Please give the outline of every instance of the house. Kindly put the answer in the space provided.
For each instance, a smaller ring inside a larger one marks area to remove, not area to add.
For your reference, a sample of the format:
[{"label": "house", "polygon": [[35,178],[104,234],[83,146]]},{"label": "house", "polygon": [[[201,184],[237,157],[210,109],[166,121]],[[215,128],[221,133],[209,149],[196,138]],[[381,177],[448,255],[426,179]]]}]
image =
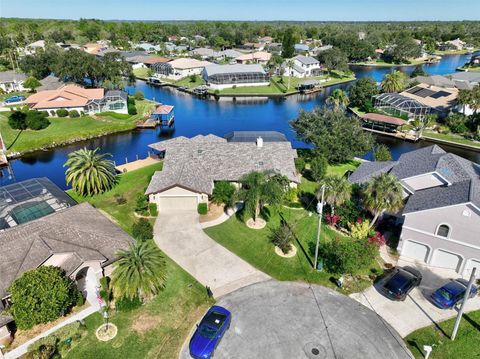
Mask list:
[{"label": "house", "polygon": [[177,209],[196,210],[198,203],[207,203],[211,195],[216,181],[228,181],[238,184],[243,176],[253,171],[274,171],[287,177],[290,181],[292,186],[296,186],[300,180],[295,168],[294,160],[297,156],[296,152],[283,134],[271,131],[259,132],[240,131],[228,134],[224,138],[213,135],[199,135],[192,138],[180,137],[163,141],[150,145],[153,150],[164,156],[163,170],[155,173],[146,191],[151,203],[156,203],[160,212]]},{"label": "house", "polygon": [[267,51],[271,53],[280,53],[282,50],[282,43],[277,43],[271,42],[273,43],[266,44],[265,49]]},{"label": "house", "polygon": [[86,43],[86,44],[82,46],[83,51],[93,55],[97,55],[99,52],[104,51],[107,49],[108,49],[108,45],[104,43],[94,42],[96,43]]},{"label": "house", "polygon": [[[127,249],[133,239],[119,227],[112,222],[99,211],[86,202],[61,210],[52,212],[41,217],[5,230],[0,233],[0,251],[2,260],[0,262],[0,308],[10,306],[8,288],[14,280],[21,276],[26,271],[40,267],[50,265],[62,268],[69,277],[76,282],[78,287],[83,293],[91,305],[99,305],[97,297],[100,278],[111,274],[116,257],[116,252],[121,249]],[[28,188],[24,188],[22,193],[28,193]],[[18,214],[23,213],[18,208]],[[35,204],[44,203],[40,201]]]},{"label": "house", "polygon": [[269,36],[265,36],[258,39],[259,43],[266,44],[264,45],[271,44],[273,42],[273,38]]},{"label": "house", "polygon": [[135,44],[132,47],[136,50],[144,51],[145,52],[149,53],[153,53],[161,51],[161,49],[160,45],[156,45],[151,43],[146,42],[143,42]]},{"label": "house", "polygon": [[269,77],[261,65],[256,64],[246,65],[242,64],[226,65],[221,65],[213,64],[205,67],[202,73],[203,78],[209,87],[213,89],[222,89],[234,87],[251,86],[264,86],[269,85]]},{"label": "house", "polygon": [[14,92],[25,91],[23,84],[27,77],[25,73],[18,73],[14,71],[5,71],[0,73],[0,89],[7,93]]},{"label": "house", "polygon": [[309,46],[305,44],[295,44],[294,47],[295,53],[299,54],[308,53],[310,50]]},{"label": "house", "polygon": [[188,76],[195,75],[200,75],[204,68],[213,63],[206,61],[201,61],[196,59],[188,58],[177,58],[177,59],[167,62],[156,63],[151,66],[151,68],[157,76],[177,80]]},{"label": "house", "polygon": [[167,51],[171,54],[178,54],[182,53],[187,52],[189,48],[187,46],[183,45],[177,45],[171,42],[165,42],[164,44]]},{"label": "house", "polygon": [[321,66],[319,61],[313,57],[301,55],[298,55],[292,58],[293,62],[293,67],[289,68],[286,64],[281,65],[284,67],[286,76],[303,77],[319,76],[322,72]]},{"label": "house", "polygon": [[401,257],[427,265],[433,268],[448,268],[467,277],[473,267],[480,268],[480,165],[445,151],[437,145],[433,145],[403,154],[397,161],[375,162],[362,163],[349,178],[350,182],[360,184],[367,182],[372,177],[381,173],[389,173],[397,178],[403,187],[405,198],[405,205],[401,213],[403,223],[399,243],[397,249]]},{"label": "house", "polygon": [[127,96],[126,92],[112,90],[106,91],[102,88],[86,89],[76,85],[70,84],[57,89],[40,91],[28,97],[25,101],[32,109],[51,112],[60,109],[65,109],[69,111],[74,110],[91,114],[102,112],[107,112],[128,113],[127,102]]},{"label": "house", "polygon": [[458,38],[457,39],[448,41],[445,42],[450,45],[457,50],[462,50],[464,47],[466,43]]},{"label": "house", "polygon": [[471,57],[470,64],[473,65],[480,65],[480,55],[474,55]]},{"label": "house", "polygon": [[446,116],[457,104],[456,100],[458,96],[458,90],[454,87],[441,87],[423,83],[421,83],[400,93],[402,95],[408,98],[410,98],[419,102],[425,106],[427,106],[432,110],[429,112],[437,114],[440,118]]},{"label": "house", "polygon": [[272,55],[270,53],[262,51],[246,54],[240,56],[235,59],[237,63],[242,64],[256,63],[257,64],[266,65],[270,60]]},{"label": "house", "polygon": [[219,60],[235,59],[238,57],[243,55],[242,53],[233,49],[225,49],[227,50],[220,51],[215,54],[215,58]]},{"label": "house", "polygon": [[190,56],[197,56],[205,60],[209,58],[213,58],[216,57],[216,53],[213,49],[209,48],[197,48],[190,51]]},{"label": "house", "polygon": [[45,50],[45,45],[46,47],[45,40],[39,40],[27,45],[24,50],[24,52],[26,55],[30,55],[34,54],[38,51],[41,50]]},{"label": "house", "polygon": [[47,90],[56,90],[65,85],[59,78],[52,75],[50,75],[44,78],[45,79],[40,80],[41,86],[36,89],[37,92]]}]

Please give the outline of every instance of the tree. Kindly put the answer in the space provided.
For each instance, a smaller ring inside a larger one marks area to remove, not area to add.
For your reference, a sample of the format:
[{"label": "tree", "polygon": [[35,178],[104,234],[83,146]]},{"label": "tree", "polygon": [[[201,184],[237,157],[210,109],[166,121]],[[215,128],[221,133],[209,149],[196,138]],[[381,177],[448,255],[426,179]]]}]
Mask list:
[{"label": "tree", "polygon": [[310,169],[312,176],[315,181],[320,182],[326,174],[328,166],[328,162],[325,156],[321,155],[317,156],[312,159],[310,165]]},{"label": "tree", "polygon": [[467,105],[473,112],[475,116],[480,108],[480,85],[477,85],[471,89],[460,89],[457,99],[457,102],[463,106],[463,113],[465,113]]},{"label": "tree", "polygon": [[289,70],[288,75],[288,84],[287,89],[290,89],[292,73],[292,70],[294,66],[294,61],[291,59],[290,59],[286,61],[286,66],[288,69]]},{"label": "tree", "polygon": [[438,116],[434,115],[426,115],[424,116],[418,119],[418,117],[414,119],[411,124],[412,124],[413,128],[416,132],[416,138],[418,139],[422,137],[424,129],[432,126],[435,122]]},{"label": "tree", "polygon": [[235,192],[235,186],[231,183],[227,181],[219,181],[215,183],[214,188],[212,194],[212,202],[219,205],[223,203],[227,206],[233,205],[233,200]]},{"label": "tree", "polygon": [[286,29],[283,36],[282,43],[282,57],[286,59],[289,58],[293,57],[293,56],[295,52],[295,46],[294,48],[295,42],[293,28],[289,27],[291,28]]},{"label": "tree", "polygon": [[385,211],[394,212],[399,210],[403,205],[403,192],[402,187],[397,178],[390,174],[386,173],[383,173],[372,178],[365,188],[363,194],[363,202],[365,207],[375,216],[369,226],[373,227],[381,213]]},{"label": "tree", "polygon": [[[325,186],[325,201],[330,205],[331,209],[331,215],[333,216],[335,213],[335,207],[341,205],[346,202],[350,200],[352,190],[350,182],[344,177],[336,175],[326,175],[322,181],[321,184]],[[317,191],[316,195],[319,200],[321,200],[321,186]]]},{"label": "tree", "polygon": [[21,329],[27,329],[39,323],[45,323],[54,320],[68,312],[69,309],[76,304],[77,299],[80,294],[77,289],[73,281],[66,277],[64,271],[58,267],[50,266],[41,266],[35,269],[27,271],[14,281],[8,290],[11,295],[12,304],[11,311],[15,320],[17,327]]},{"label": "tree", "polygon": [[328,71],[330,72],[333,70],[341,71],[345,72],[349,70],[348,65],[348,59],[346,55],[343,51],[338,48],[334,48],[324,51],[320,52],[318,56],[318,60],[327,67]]},{"label": "tree", "polygon": [[333,108],[337,110],[342,108],[343,109],[347,107],[350,101],[346,93],[341,89],[335,89],[332,93],[332,95],[328,96],[326,100],[326,103],[333,106]]},{"label": "tree", "polygon": [[41,84],[35,77],[31,76],[24,81],[23,85],[25,88],[29,88],[31,92],[35,92],[35,89],[41,86]]},{"label": "tree", "polygon": [[274,206],[280,205],[284,192],[285,194],[285,189],[274,174],[269,172],[251,172],[243,177],[241,180],[243,187],[239,192],[239,198],[244,201],[245,214],[252,217],[255,222],[256,222],[262,208],[267,204]]},{"label": "tree", "polygon": [[340,111],[333,111],[323,108],[316,108],[309,112],[301,111],[298,118],[292,121],[291,124],[297,135],[297,137],[307,143],[315,146],[315,152],[319,155],[324,155],[330,164],[347,162],[357,156],[361,156],[372,149],[374,141],[371,134],[363,130],[358,120],[348,116],[344,113]]},{"label": "tree", "polygon": [[375,161],[390,161],[392,160],[392,156],[390,151],[388,147],[384,144],[380,144],[380,145],[374,147],[373,152],[373,156]]},{"label": "tree", "polygon": [[282,220],[279,226],[273,229],[270,234],[270,238],[272,243],[276,246],[280,248],[284,254],[288,253],[291,250],[292,246],[291,242],[293,241],[294,235],[286,222]]},{"label": "tree", "polygon": [[166,279],[166,263],[162,253],[158,248],[153,241],[138,241],[130,245],[129,249],[117,251],[117,255],[120,259],[114,263],[114,269],[112,275],[112,285],[116,297],[125,297],[133,300],[137,297],[145,299],[155,295],[165,287]]},{"label": "tree", "polygon": [[383,92],[387,93],[400,92],[404,90],[407,84],[407,81],[406,76],[403,72],[396,70],[388,74],[386,74],[381,84],[381,85]]},{"label": "tree", "polygon": [[85,196],[90,196],[102,193],[112,188],[116,183],[116,177],[115,166],[113,162],[107,158],[112,156],[109,154],[102,154],[98,153],[99,149],[91,150],[85,148],[69,153],[67,161],[65,162],[64,167],[68,167],[66,174],[67,185],[71,183],[74,191],[80,195]]},{"label": "tree", "polygon": [[28,128],[28,126],[26,120],[26,113],[25,113],[21,111],[14,111],[9,115],[8,120],[9,126],[13,129],[24,130]]},{"label": "tree", "polygon": [[428,75],[424,70],[422,65],[417,65],[414,70],[411,74],[410,77],[413,78],[420,76],[428,76]]},{"label": "tree", "polygon": [[47,117],[48,117],[48,112],[44,111],[27,111],[26,116],[26,123],[29,129],[37,131],[37,130],[41,130],[47,128],[50,124],[50,122]]},{"label": "tree", "polygon": [[151,223],[146,219],[144,218],[140,218],[133,224],[132,229],[132,236],[136,239],[140,241],[145,241],[153,238],[153,227]]},{"label": "tree", "polygon": [[385,57],[395,63],[406,63],[411,58],[417,58],[421,56],[422,51],[421,46],[417,44],[413,38],[404,33],[401,33],[395,38],[393,42],[388,48],[385,52]]},{"label": "tree", "polygon": [[379,93],[378,87],[376,82],[373,78],[369,77],[365,77],[358,80],[352,85],[349,87],[349,91],[348,96],[350,100],[350,103],[352,106],[360,108],[362,110],[366,110],[368,104],[372,105],[372,98]]}]

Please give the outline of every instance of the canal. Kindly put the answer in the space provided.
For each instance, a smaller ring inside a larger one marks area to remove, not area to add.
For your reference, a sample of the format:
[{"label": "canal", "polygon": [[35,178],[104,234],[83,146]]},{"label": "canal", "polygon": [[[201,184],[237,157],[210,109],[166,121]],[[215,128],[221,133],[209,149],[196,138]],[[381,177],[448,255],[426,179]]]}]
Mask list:
[{"label": "canal", "polygon": [[[168,137],[157,130],[140,130],[108,136],[47,151],[33,153],[11,162],[11,171],[4,170],[0,181],[1,185],[34,177],[47,177],[62,188],[66,188],[63,165],[69,152],[83,147],[92,148],[100,147],[103,152],[111,153],[117,164],[135,160],[137,156],[144,158],[147,154],[149,144],[169,137],[182,136],[190,137],[195,135],[212,133],[221,136],[232,130],[273,130],[285,133],[295,148],[300,148],[306,145],[297,140],[288,123],[295,118],[300,110],[310,110],[316,106],[323,105],[326,97],[336,88],[348,88],[346,84],[329,87],[323,92],[313,95],[303,95],[291,96],[284,100],[276,99],[262,99],[245,102],[203,100],[169,88],[160,89],[149,85],[142,81],[137,81],[135,85],[126,89],[131,95],[136,91],[142,91],[146,98],[175,106],[175,129]],[[462,65],[469,59],[470,55],[444,56],[439,63],[424,66],[425,71],[431,74],[446,74],[454,72],[457,67]],[[432,144],[425,141],[414,143],[377,135],[377,141],[388,145],[395,160],[403,153]],[[377,68],[356,66],[352,68],[358,78],[369,76],[379,81],[393,68]],[[441,145],[444,149],[474,161],[480,163],[480,153]],[[413,67],[403,67],[399,70],[407,72],[413,71]],[[372,154],[367,154],[365,158],[370,159]]]}]

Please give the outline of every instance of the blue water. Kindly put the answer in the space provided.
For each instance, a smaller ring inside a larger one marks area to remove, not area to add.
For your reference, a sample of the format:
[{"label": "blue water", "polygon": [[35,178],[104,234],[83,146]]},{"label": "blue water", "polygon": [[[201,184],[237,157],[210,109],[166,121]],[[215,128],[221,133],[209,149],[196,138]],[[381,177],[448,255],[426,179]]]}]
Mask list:
[{"label": "blue water", "polygon": [[[123,164],[126,160],[132,161],[138,157],[143,158],[149,153],[147,145],[172,136],[191,136],[211,133],[221,136],[232,130],[274,130],[282,132],[291,140],[294,147],[305,147],[305,144],[297,140],[289,124],[292,119],[296,118],[300,110],[309,110],[324,103],[325,98],[336,88],[347,88],[348,84],[333,86],[318,94],[306,96],[301,95],[289,97],[284,100],[260,100],[247,103],[235,103],[230,100],[217,101],[209,100],[202,100],[169,88],[162,89],[150,86],[141,81],[137,81],[136,85],[128,87],[127,91],[131,94],[138,90],[143,92],[146,98],[175,106],[175,131],[167,136],[157,130],[139,130],[126,133],[108,136],[48,151],[37,152],[12,161],[10,171],[4,170],[0,181],[2,185],[18,180],[46,176],[62,188],[66,188],[63,165],[67,158],[68,153],[82,147],[93,148],[100,147],[103,152],[111,153],[117,164]],[[424,65],[424,69],[431,74],[446,74],[454,72],[456,68],[469,60],[470,55],[458,55],[454,56],[445,56],[439,64]],[[394,158],[398,158],[402,153],[431,144],[425,141],[412,143],[381,136],[377,140],[388,145]],[[385,74],[393,70],[392,68],[377,68],[353,67],[357,77],[371,76],[379,82]],[[480,153],[442,146],[447,150],[480,163]],[[403,67],[399,69],[406,72],[413,71],[413,67]],[[371,155],[367,154],[365,158],[369,159]]]}]

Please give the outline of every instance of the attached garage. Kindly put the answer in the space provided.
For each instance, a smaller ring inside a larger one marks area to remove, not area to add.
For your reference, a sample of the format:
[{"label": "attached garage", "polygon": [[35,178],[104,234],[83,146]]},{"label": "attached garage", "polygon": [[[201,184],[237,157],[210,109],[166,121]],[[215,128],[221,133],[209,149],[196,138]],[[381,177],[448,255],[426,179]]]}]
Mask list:
[{"label": "attached garage", "polygon": [[476,267],[477,268],[476,273],[476,278],[480,279],[480,260],[476,259],[469,259],[466,264],[465,266],[464,273],[465,276],[470,277],[472,269]]},{"label": "attached garage", "polygon": [[179,196],[165,197],[160,195],[158,199],[158,211],[181,210],[196,210],[198,202],[197,196]]},{"label": "attached garage", "polygon": [[458,271],[460,267],[462,262],[462,258],[460,255],[440,249],[439,249],[434,252],[430,265],[442,268],[451,269]]},{"label": "attached garage", "polygon": [[403,244],[402,252],[401,250],[401,255],[407,257],[418,260],[424,262],[427,260],[429,253],[430,250],[428,246],[420,243],[408,240]]}]

